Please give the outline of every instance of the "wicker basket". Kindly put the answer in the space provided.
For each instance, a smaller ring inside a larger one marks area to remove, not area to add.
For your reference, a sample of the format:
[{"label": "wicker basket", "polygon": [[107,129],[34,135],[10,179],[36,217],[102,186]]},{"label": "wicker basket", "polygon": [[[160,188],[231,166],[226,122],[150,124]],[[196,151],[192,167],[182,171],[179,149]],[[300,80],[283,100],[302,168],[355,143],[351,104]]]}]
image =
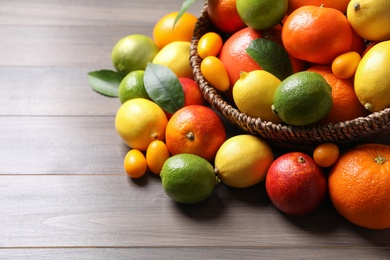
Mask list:
[{"label": "wicker basket", "polygon": [[379,112],[373,113],[366,117],[361,117],[348,121],[331,124],[299,127],[282,124],[278,124],[251,117],[241,112],[233,105],[220,93],[211,85],[205,80],[200,70],[201,59],[197,52],[197,45],[200,38],[203,34],[215,30],[207,15],[207,2],[201,11],[201,14],[197,21],[191,45],[191,55],[190,60],[193,70],[195,79],[198,83],[204,97],[215,110],[219,112],[232,123],[236,125],[246,132],[260,136],[264,138],[271,143],[283,146],[300,145],[312,146],[326,142],[333,142],[341,146],[349,146],[360,143],[371,142],[390,135],[390,107]]}]

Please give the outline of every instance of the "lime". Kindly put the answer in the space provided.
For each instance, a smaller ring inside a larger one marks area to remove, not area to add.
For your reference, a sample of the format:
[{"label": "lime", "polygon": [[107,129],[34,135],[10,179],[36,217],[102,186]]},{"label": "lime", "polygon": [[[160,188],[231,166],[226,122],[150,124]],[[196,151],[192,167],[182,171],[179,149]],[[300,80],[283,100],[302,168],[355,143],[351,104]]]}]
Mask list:
[{"label": "lime", "polygon": [[332,91],[331,87],[323,77],[317,72],[304,71],[293,74],[282,81],[276,90],[274,96],[272,108],[272,111],[280,117],[282,121],[288,124],[299,126],[304,126],[312,124],[320,120],[328,114],[332,106],[333,102],[331,92]]},{"label": "lime", "polygon": [[233,98],[236,105],[239,110],[251,117],[255,117],[260,118],[265,121],[270,121],[274,123],[281,123],[281,119],[272,112],[271,107],[273,100],[274,92],[281,82],[282,81],[269,72],[262,70],[256,70],[249,72],[240,72],[240,79],[234,84],[233,91]]},{"label": "lime", "polygon": [[281,0],[277,1],[271,0],[236,0],[236,5],[238,13],[244,23],[248,26],[253,28],[257,30],[265,30],[273,28],[281,22],[285,16],[288,8],[288,0]]},{"label": "lime", "polygon": [[206,199],[214,192],[216,184],[218,183],[218,179],[215,174],[213,166],[206,160],[199,156],[192,154],[184,154],[175,155],[166,160],[162,168],[160,175],[165,193],[175,201],[184,204],[191,204],[200,202]]},{"label": "lime", "polygon": [[144,70],[135,70],[126,75],[121,82],[119,86],[118,92],[118,96],[121,103],[123,104],[125,101],[136,98],[141,98],[150,99],[150,98],[145,88],[144,81]]},{"label": "lime", "polygon": [[154,57],[158,52],[159,49],[151,38],[145,35],[139,34],[133,34],[125,37],[119,40],[114,47],[112,51],[112,61],[115,69],[125,75],[134,70],[145,70],[147,63],[152,61]]},{"label": "lime", "polygon": [[223,183],[231,187],[240,188],[244,188],[252,186],[264,180],[268,169],[274,160],[274,156],[271,148],[264,140],[259,137],[247,134],[232,136],[222,144],[217,153],[215,159],[215,171]]}]

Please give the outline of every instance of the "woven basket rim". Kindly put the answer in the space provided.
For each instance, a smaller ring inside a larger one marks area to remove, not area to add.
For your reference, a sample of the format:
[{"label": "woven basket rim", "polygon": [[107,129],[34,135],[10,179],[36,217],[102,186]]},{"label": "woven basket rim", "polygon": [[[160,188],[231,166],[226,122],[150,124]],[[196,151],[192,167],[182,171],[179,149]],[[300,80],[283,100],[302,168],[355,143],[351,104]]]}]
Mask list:
[{"label": "woven basket rim", "polygon": [[200,70],[201,59],[197,52],[198,41],[202,35],[214,29],[209,19],[207,11],[207,1],[201,11],[196,23],[191,44],[190,62],[193,69],[194,78],[198,83],[204,97],[214,109],[219,112],[232,123],[236,125],[243,130],[249,133],[260,136],[271,142],[276,143],[302,144],[313,145],[325,142],[333,142],[339,144],[351,144],[359,142],[363,142],[375,136],[390,134],[390,107],[381,111],[372,113],[365,117],[360,117],[347,121],[322,125],[313,125],[301,127],[284,124],[277,124],[257,118],[250,117],[227,102],[220,93],[209,83],[204,78]]}]

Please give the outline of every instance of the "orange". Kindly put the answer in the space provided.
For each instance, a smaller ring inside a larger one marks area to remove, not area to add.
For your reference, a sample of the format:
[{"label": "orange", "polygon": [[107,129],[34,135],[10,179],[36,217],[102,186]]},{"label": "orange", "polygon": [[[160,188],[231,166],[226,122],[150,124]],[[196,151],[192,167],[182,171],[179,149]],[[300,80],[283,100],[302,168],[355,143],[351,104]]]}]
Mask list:
[{"label": "orange", "polygon": [[224,65],[219,58],[218,58],[214,56],[208,56],[202,60],[200,68],[201,68],[201,72],[206,80],[219,91],[224,91],[228,90],[230,85],[229,78],[227,71]]},{"label": "orange", "polygon": [[160,173],[165,162],[170,156],[168,149],[166,145],[163,141],[159,140],[155,140],[151,142],[146,151],[146,160],[147,166],[150,171],[155,174],[160,174]]},{"label": "orange", "polygon": [[390,195],[390,146],[381,144],[363,144],[354,147],[344,153],[332,168],[329,174],[328,183],[329,196],[335,208],[344,218],[357,225],[371,229],[381,229],[390,228],[390,205],[389,201]]},{"label": "orange", "polygon": [[344,13],[346,12],[348,4],[350,0],[289,0],[288,5],[289,5],[288,12],[289,13],[300,7],[307,5],[321,6],[323,4],[325,7],[332,8],[336,9]]},{"label": "orange", "polygon": [[352,29],[345,15],[336,9],[317,6],[304,6],[297,9],[288,16],[282,28],[282,39],[284,46],[289,54],[299,59],[314,63],[325,64],[331,63],[337,56],[350,50],[352,43]]},{"label": "orange", "polygon": [[362,116],[367,116],[369,113],[359,101],[355,93],[354,89],[354,85],[353,78],[345,79],[340,79],[335,76],[332,72],[330,65],[315,65],[308,69],[308,71],[313,71],[321,74],[332,88],[332,94],[333,104],[331,109],[327,116],[321,120],[320,120],[318,124],[336,123],[349,120]]},{"label": "orange", "polygon": [[208,5],[207,10],[210,20],[214,26],[223,32],[228,33],[233,33],[245,27],[246,26],[240,17],[237,11],[236,4],[236,0],[208,0]]},{"label": "orange", "polygon": [[165,141],[171,155],[174,155],[182,153],[188,153],[197,155],[209,161],[213,159],[218,149],[226,139],[226,132],[222,121],[216,113],[211,109],[205,106],[195,105],[191,105],[180,109],[174,113],[168,122],[166,129],[166,137]]},{"label": "orange", "polygon": [[136,149],[131,149],[126,155],[124,159],[124,168],[128,176],[132,178],[139,178],[143,176],[146,173],[147,169],[147,165],[146,160],[144,155],[140,150]]},{"label": "orange", "polygon": [[197,20],[196,16],[186,12],[179,19],[175,25],[174,23],[176,18],[179,12],[173,12],[167,14],[158,20],[153,29],[153,37],[154,41],[158,47],[160,49],[169,43],[176,41],[184,41],[191,42],[192,36],[195,26]]},{"label": "orange", "polygon": [[329,167],[335,163],[339,157],[339,149],[337,145],[333,143],[323,143],[315,147],[315,148],[313,152],[313,158],[316,163],[320,166],[323,167]]}]

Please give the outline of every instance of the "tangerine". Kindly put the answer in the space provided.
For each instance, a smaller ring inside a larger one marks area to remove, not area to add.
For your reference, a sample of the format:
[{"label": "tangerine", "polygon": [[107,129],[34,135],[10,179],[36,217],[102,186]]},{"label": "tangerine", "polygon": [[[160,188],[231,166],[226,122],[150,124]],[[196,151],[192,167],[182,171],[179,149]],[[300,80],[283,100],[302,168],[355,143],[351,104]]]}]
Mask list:
[{"label": "tangerine", "polygon": [[192,36],[195,26],[197,20],[196,16],[193,15],[187,12],[185,12],[175,24],[176,19],[179,12],[171,12],[162,17],[155,25],[153,29],[153,38],[156,45],[161,49],[168,44],[175,41],[184,41],[191,42]]},{"label": "tangerine", "polygon": [[289,54],[299,59],[314,63],[325,64],[331,63],[337,56],[350,50],[352,43],[352,29],[345,15],[339,11],[333,8],[329,8],[321,6],[303,6],[292,12],[286,19],[282,29],[282,39],[284,46]]},{"label": "tangerine", "polygon": [[236,5],[236,0],[208,0],[207,10],[210,20],[214,26],[223,32],[228,33],[233,33],[245,27],[246,26],[240,17],[237,10]]},{"label": "tangerine", "polygon": [[325,7],[332,8],[336,9],[343,13],[347,12],[346,11],[350,0],[289,0],[288,3],[288,13],[292,12],[296,9],[303,6],[308,5],[320,6],[323,4]]},{"label": "tangerine", "polygon": [[226,139],[226,132],[222,121],[216,113],[211,109],[205,106],[197,105],[190,105],[180,109],[174,113],[168,122],[166,129],[166,137],[165,141],[171,155],[174,155],[182,153],[188,153],[197,155],[209,161],[213,159],[218,149]]},{"label": "tangerine", "polygon": [[328,183],[329,196],[336,210],[345,218],[356,225],[371,229],[381,229],[390,228],[390,205],[389,201],[390,195],[390,146],[382,144],[372,144],[364,144],[356,146],[347,151],[343,154],[332,168],[329,174]]},{"label": "tangerine", "polygon": [[316,72],[323,76],[324,78],[332,88],[332,92],[331,92],[333,103],[332,107],[328,114],[319,122],[319,124],[336,123],[351,120],[363,116],[367,116],[369,113],[360,102],[357,97],[354,90],[354,82],[353,78],[345,79],[341,79],[335,76],[332,72],[331,65],[315,65],[308,69],[308,71]]}]

